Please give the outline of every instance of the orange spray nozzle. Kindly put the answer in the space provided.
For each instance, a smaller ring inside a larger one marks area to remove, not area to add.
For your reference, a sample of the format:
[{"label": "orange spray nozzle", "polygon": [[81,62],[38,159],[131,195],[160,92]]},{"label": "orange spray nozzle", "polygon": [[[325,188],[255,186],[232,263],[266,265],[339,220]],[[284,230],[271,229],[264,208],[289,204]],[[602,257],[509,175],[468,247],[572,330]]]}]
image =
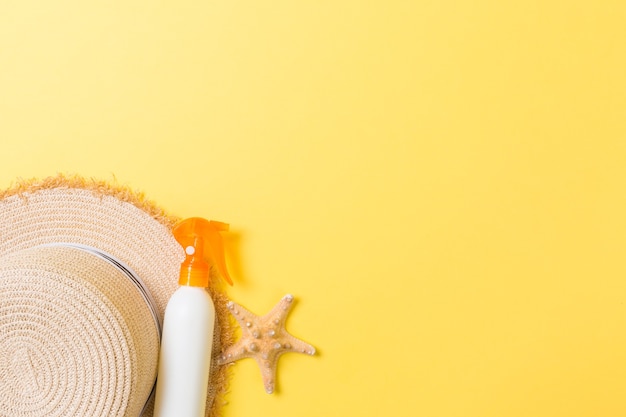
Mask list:
[{"label": "orange spray nozzle", "polygon": [[192,217],[182,221],[174,227],[173,232],[175,238],[185,250],[186,256],[185,261],[181,264],[179,284],[200,287],[207,287],[209,282],[209,272],[211,263],[215,264],[221,276],[232,286],[232,281],[227,271],[225,260],[224,247],[220,231],[228,231],[228,224],[215,221],[211,221],[198,217]]}]

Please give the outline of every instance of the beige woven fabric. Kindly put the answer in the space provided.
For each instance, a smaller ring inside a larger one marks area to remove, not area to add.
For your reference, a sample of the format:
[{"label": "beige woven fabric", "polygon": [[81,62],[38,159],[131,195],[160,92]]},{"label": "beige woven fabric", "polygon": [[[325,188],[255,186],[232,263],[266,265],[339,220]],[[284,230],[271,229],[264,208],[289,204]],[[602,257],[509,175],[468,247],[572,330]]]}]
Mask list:
[{"label": "beige woven fabric", "polygon": [[136,274],[144,280],[147,287],[155,299],[161,316],[168,300],[177,287],[177,280],[180,264],[184,258],[183,250],[175,240],[167,227],[156,221],[148,214],[132,205],[109,196],[98,196],[88,189],[66,188],[40,189],[36,192],[8,197],[0,201],[0,255],[39,245],[53,243],[76,243],[93,247],[117,257],[129,265]]},{"label": "beige woven fabric", "polygon": [[[158,317],[162,319],[167,302],[177,287],[177,277],[184,253],[170,232],[175,220],[128,189],[77,177],[58,176],[35,182],[31,181],[0,193],[0,417],[87,416],[138,416],[144,406],[143,417],[152,417],[153,400],[146,405],[146,400],[153,387],[158,348],[154,343],[154,320],[137,287],[116,267],[92,254],[75,248],[39,247],[48,244],[67,243],[93,247],[122,261],[142,280],[155,302]],[[216,329],[213,355],[218,356],[221,346],[232,342],[232,328],[225,305],[226,296],[213,281],[209,290],[216,305]],[[207,416],[218,416],[227,381],[226,368],[217,366],[214,359],[207,401]]]},{"label": "beige woven fabric", "polygon": [[58,416],[138,416],[150,394],[156,376],[159,341],[156,324],[146,303],[132,281],[114,265],[84,250],[67,247],[40,247],[22,251],[3,257],[0,263],[0,398],[0,415],[13,417]]}]

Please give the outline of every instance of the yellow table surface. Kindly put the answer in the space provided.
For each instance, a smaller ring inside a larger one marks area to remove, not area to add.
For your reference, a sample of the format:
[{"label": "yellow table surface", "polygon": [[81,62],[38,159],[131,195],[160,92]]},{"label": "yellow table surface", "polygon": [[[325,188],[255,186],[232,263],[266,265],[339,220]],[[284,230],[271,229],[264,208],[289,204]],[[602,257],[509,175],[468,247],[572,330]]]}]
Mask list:
[{"label": "yellow table surface", "polygon": [[236,282],[228,295],[254,312],[265,313],[287,292],[299,300],[286,325],[291,332],[319,348],[315,357],[287,353],[280,361],[277,394],[266,395],[253,360],[236,364],[224,416],[269,416],[588,417],[626,415],[626,5],[623,1],[419,1],[163,1],[4,0],[0,4],[0,186],[5,187],[18,177],[40,177],[62,172],[111,179],[140,190],[174,215],[205,217],[230,222],[229,264]]}]

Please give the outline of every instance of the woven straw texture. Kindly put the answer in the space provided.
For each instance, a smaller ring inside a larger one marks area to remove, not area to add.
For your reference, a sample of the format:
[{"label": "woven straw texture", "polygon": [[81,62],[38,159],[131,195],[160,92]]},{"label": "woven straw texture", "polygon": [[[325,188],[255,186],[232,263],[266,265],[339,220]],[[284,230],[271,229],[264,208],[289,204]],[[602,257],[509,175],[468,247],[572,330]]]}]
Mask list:
[{"label": "woven straw texture", "polygon": [[[26,181],[0,193],[0,373],[0,417],[29,416],[138,416],[153,385],[152,363],[158,359],[151,337],[145,333],[154,330],[154,321],[134,284],[110,264],[92,254],[69,248],[63,249],[81,254],[68,258],[57,249],[37,247],[45,244],[68,243],[93,247],[122,261],[142,280],[154,299],[161,321],[168,300],[177,288],[178,271],[185,254],[170,232],[177,219],[168,215],[137,192],[104,182],[74,177],[57,176],[38,181]],[[213,358],[220,354],[221,347],[232,343],[232,325],[226,309],[226,296],[213,278],[209,291],[216,305],[216,331],[214,337]],[[227,369],[213,361],[207,399],[207,416],[218,416],[227,384]],[[153,398],[147,405],[142,416],[153,417]]]},{"label": "woven straw texture", "polygon": [[17,417],[54,416],[138,416],[149,396],[156,374],[159,343],[157,329],[148,307],[133,283],[117,267],[83,250],[66,247],[41,247],[17,252],[3,258],[0,264],[0,397],[4,399],[0,405],[0,415]]}]

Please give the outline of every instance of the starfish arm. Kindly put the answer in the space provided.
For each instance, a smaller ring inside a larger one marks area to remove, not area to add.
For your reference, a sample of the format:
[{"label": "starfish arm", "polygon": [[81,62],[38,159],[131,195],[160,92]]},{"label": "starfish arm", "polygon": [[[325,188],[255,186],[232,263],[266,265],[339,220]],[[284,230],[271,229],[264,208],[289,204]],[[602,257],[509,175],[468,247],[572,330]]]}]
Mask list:
[{"label": "starfish arm", "polygon": [[244,339],[240,339],[239,341],[223,350],[223,351],[218,357],[218,364],[222,365],[239,360],[244,358],[253,357],[254,355],[246,348]]},{"label": "starfish arm", "polygon": [[250,327],[249,323],[253,323],[258,318],[255,314],[238,304],[233,301],[229,301],[227,304],[227,308],[228,308],[231,314],[236,320],[240,326],[242,330],[246,329]]},{"label": "starfish arm", "polygon": [[279,303],[274,306],[271,311],[266,314],[262,319],[266,322],[272,322],[279,326],[285,322],[288,315],[293,306],[294,297],[290,294],[286,294],[288,295],[283,296]]},{"label": "starfish arm", "polygon": [[264,386],[266,393],[271,394],[275,391],[275,384],[277,368],[277,360],[279,355],[273,355],[273,358],[264,359],[261,357],[256,358],[261,374]]},{"label": "starfish arm", "polygon": [[315,355],[316,351],[315,347],[299,339],[285,331],[284,330],[282,337],[281,337],[284,342],[282,347],[285,352],[290,352],[301,353],[311,355]]}]

